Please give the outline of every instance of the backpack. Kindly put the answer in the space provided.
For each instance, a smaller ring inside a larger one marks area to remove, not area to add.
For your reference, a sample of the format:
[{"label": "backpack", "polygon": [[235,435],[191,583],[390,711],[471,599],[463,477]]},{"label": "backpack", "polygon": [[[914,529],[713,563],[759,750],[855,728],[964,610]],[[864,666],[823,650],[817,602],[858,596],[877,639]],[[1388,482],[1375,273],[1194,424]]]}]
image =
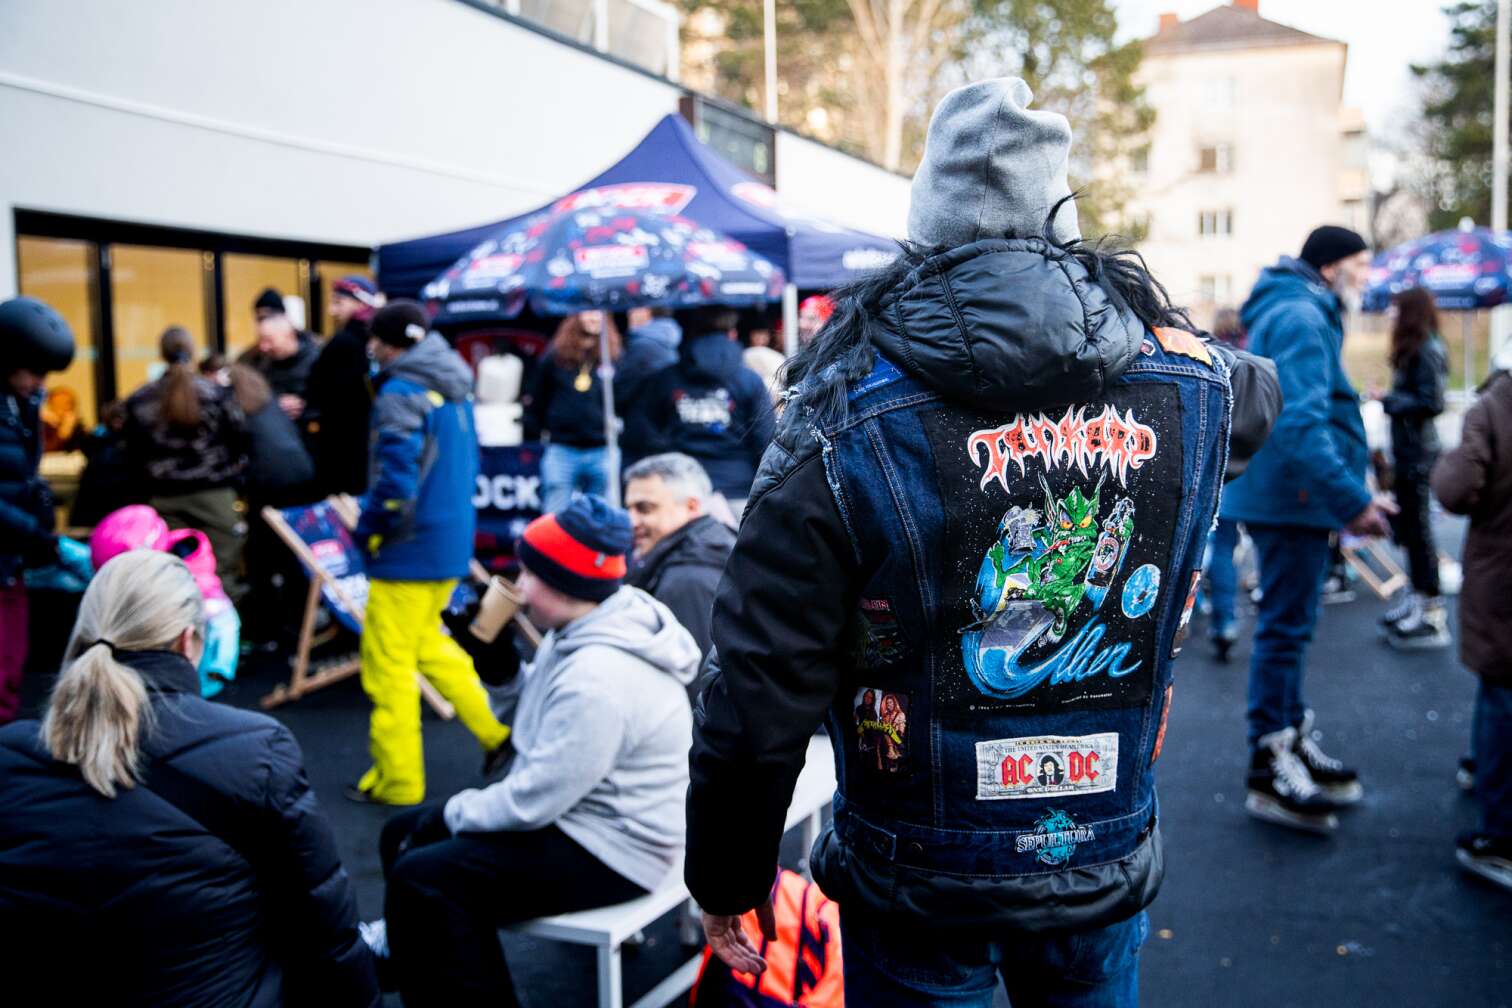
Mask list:
[{"label": "backpack", "polygon": [[793,872],[782,870],[771,894],[778,935],[776,942],[767,942],[761,935],[754,910],[742,916],[743,928],[769,966],[759,977],[733,972],[707,948],[690,1001],[690,1008],[843,1008],[844,998],[839,906],[824,896],[818,885]]}]

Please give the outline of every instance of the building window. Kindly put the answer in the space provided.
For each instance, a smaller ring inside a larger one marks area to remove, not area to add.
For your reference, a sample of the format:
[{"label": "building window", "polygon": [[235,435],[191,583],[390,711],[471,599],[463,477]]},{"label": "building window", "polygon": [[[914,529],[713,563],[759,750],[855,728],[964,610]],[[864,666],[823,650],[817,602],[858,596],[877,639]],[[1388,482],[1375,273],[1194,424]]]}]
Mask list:
[{"label": "building window", "polygon": [[1229,209],[1199,211],[1199,218],[1198,235],[1203,236],[1227,236],[1233,234],[1233,211]]},{"label": "building window", "polygon": [[1231,278],[1227,275],[1201,275],[1199,279],[1199,289],[1201,301],[1211,304],[1226,304],[1232,299],[1232,287]]},{"label": "building window", "polygon": [[1199,152],[1199,172],[1205,174],[1213,174],[1226,175],[1232,171],[1233,157],[1233,149],[1231,144],[1224,143],[1200,147]]},{"label": "building window", "polygon": [[20,293],[42,300],[57,310],[68,323],[74,334],[76,351],[70,368],[47,377],[50,415],[43,417],[44,445],[47,451],[71,450],[80,446],[84,435],[97,423],[98,407],[97,299],[99,248],[94,242],[56,238],[20,236],[17,240]]}]

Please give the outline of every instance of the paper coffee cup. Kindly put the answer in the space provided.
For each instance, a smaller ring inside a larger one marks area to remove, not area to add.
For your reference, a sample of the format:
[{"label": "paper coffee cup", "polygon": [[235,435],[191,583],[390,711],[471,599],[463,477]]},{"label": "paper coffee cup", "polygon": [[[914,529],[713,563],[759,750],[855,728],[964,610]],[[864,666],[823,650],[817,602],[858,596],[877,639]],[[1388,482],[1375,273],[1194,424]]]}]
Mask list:
[{"label": "paper coffee cup", "polygon": [[485,643],[493,643],[503,628],[513,617],[524,600],[513,587],[502,578],[496,576],[491,578],[486,591],[481,600],[477,614],[469,627],[470,634]]}]

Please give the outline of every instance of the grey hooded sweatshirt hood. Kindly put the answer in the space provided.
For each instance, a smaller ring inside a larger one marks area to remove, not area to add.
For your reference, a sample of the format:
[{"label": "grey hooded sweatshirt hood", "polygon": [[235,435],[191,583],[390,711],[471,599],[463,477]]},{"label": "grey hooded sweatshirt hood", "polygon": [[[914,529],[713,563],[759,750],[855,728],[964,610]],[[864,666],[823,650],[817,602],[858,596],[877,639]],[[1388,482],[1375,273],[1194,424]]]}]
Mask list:
[{"label": "grey hooded sweatshirt hood", "polygon": [[430,332],[421,340],[389,364],[379,374],[379,383],[391,377],[406,380],[438,393],[450,401],[462,401],[470,395],[472,390],[472,376],[465,362],[438,332]]},{"label": "grey hooded sweatshirt hood", "polygon": [[539,829],[553,824],[612,870],[650,891],[680,863],[685,833],[684,801],[688,783],[688,752],[691,745],[691,713],[685,689],[696,673],[700,655],[694,640],[665,606],[637,588],[625,587],[583,617],[546,635],[533,661],[522,666],[511,738],[517,754],[503,780],[487,787],[463,791],[446,802],[445,819],[452,833]]}]

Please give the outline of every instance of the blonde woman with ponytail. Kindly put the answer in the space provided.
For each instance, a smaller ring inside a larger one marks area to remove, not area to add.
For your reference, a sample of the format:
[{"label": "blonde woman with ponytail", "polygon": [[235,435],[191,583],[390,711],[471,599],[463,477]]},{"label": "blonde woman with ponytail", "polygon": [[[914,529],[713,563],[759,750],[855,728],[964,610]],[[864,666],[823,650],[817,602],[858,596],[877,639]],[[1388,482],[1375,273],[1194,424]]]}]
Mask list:
[{"label": "blonde woman with ponytail", "polygon": [[4,989],[16,1004],[43,1003],[24,994],[33,981],[47,1003],[176,1006],[377,1005],[379,995],[370,954],[358,934],[353,891],[303,770],[298,746],[286,728],[270,717],[201,700],[196,667],[202,645],[202,597],[183,561],[165,552],[135,549],[106,562],[89,586],[42,720],[15,722],[0,730],[0,918],[5,923],[7,959],[21,968],[10,971]]}]

